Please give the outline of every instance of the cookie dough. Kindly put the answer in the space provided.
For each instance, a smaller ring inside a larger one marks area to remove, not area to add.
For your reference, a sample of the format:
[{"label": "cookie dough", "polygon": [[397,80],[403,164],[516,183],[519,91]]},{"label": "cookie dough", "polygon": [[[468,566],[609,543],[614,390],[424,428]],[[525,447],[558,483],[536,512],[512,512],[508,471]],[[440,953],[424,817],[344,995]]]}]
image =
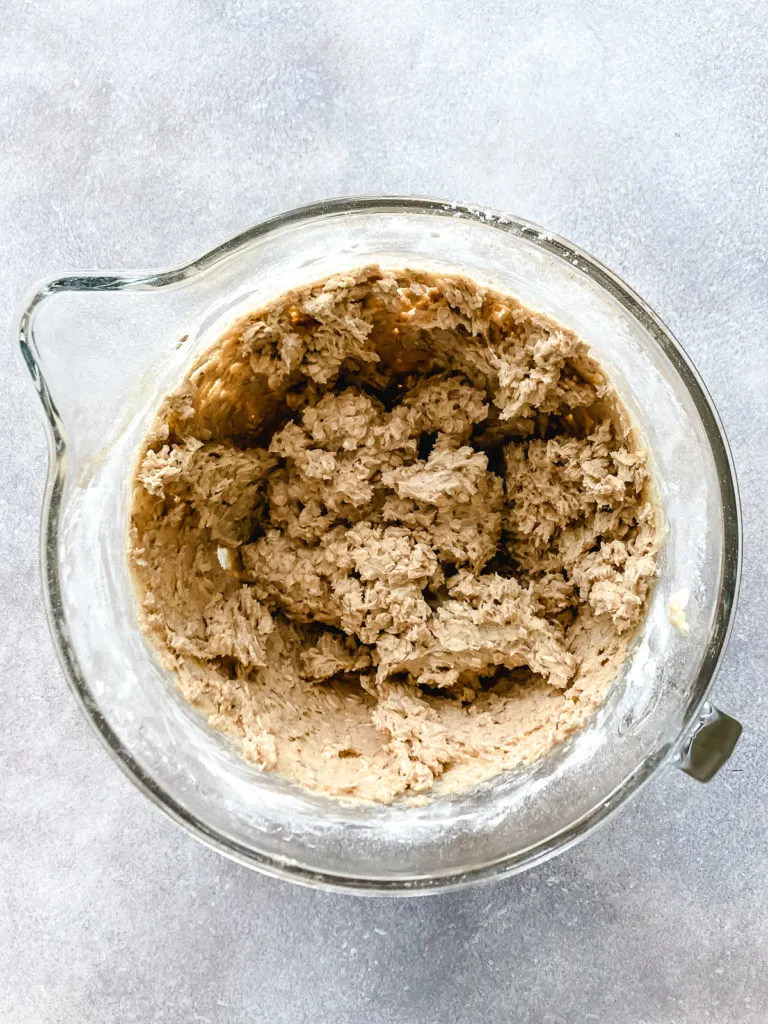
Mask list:
[{"label": "cookie dough", "polygon": [[180,387],[165,400],[144,442],[133,482],[129,559],[137,587],[142,627],[187,698],[255,764],[324,794],[383,802],[464,787],[545,753],[583,724],[602,700],[625,657],[655,576],[658,529],[646,460],[618,395],[582,340],[556,322],[466,278],[370,266],[292,291],[241,320],[198,360]]}]

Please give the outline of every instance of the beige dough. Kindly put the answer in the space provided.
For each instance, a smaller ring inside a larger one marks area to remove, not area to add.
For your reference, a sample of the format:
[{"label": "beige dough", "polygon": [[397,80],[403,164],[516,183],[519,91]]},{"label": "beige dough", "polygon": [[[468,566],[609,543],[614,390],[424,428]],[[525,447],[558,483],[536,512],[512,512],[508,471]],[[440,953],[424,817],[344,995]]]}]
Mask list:
[{"label": "beige dough", "polygon": [[580,339],[557,323],[465,278],[372,266],[295,290],[239,321],[193,368],[181,386],[165,400],[145,442],[135,474],[129,556],[139,595],[142,627],[189,702],[238,743],[246,759],[325,794],[385,802],[426,793],[437,783],[455,790],[545,753],[584,723],[601,702],[624,659],[655,574],[658,532],[645,458],[612,385]]}]

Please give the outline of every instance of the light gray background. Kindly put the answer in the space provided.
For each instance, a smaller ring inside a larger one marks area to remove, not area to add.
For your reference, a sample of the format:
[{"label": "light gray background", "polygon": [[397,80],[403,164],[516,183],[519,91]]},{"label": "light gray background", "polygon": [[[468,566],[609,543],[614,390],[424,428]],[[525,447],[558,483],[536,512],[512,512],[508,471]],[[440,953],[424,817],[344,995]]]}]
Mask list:
[{"label": "light gray background", "polygon": [[207,851],[154,810],[109,760],[70,698],[49,642],[38,582],[38,520],[46,464],[44,436],[32,398],[7,347],[2,357],[0,724],[0,1019],[15,1024],[189,1022],[451,1022],[763,1024],[768,1018],[768,872],[765,506],[768,500],[767,425],[768,5],[750,2],[436,0],[167,2],[160,0],[54,0],[39,5],[0,0],[0,301],[7,328],[28,287],[40,276],[75,268],[150,267],[190,257],[266,215],[325,196],[377,192],[421,193],[484,203],[526,216],[574,240],[619,272],[659,311],[693,356],[721,412],[738,466],[745,522],[745,574],[735,632],[715,692],[718,704],[744,721],[745,734],[729,767],[705,788],[670,767],[599,835],[527,876],[459,893],[399,902],[320,894],[260,877]]}]

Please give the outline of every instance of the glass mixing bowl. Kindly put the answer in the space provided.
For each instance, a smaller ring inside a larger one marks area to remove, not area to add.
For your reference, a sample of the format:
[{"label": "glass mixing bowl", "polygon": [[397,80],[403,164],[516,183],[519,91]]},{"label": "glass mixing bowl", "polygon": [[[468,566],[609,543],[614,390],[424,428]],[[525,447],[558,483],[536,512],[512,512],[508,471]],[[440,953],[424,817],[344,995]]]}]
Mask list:
[{"label": "glass mixing bowl", "polygon": [[[741,727],[705,702],[727,639],[737,592],[740,555],[739,507],[731,460],[717,415],[692,364],[657,316],[618,278],[576,247],[526,222],[482,209],[433,200],[394,198],[333,199],[262,223],[188,264],[159,272],[64,276],[39,285],[20,318],[20,346],[46,414],[51,440],[50,472],[43,514],[42,560],[48,616],[62,665],[78,702],[119,765],[149,798],[202,841],[245,865],[311,885],[369,892],[419,892],[517,872],[544,860],[583,838],[670,760],[704,781],[726,760]],[[585,338],[616,384],[648,446],[666,523],[658,580],[630,657],[605,702],[586,727],[537,763],[506,773],[459,795],[435,798],[425,807],[347,805],[312,794],[272,774],[259,774],[184,701],[140,634],[125,553],[130,494],[128,479],[138,446],[161,398],[234,318],[297,285],[367,262],[466,273],[560,320]],[[670,622],[670,597],[687,592],[687,635]]]}]

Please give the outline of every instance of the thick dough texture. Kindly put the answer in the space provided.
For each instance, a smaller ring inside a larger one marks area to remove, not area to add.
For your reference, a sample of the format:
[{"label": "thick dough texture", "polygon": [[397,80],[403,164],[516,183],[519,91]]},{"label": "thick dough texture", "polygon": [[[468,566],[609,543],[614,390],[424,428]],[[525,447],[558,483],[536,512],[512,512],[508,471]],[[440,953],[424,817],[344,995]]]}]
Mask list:
[{"label": "thick dough texture", "polygon": [[658,531],[645,456],[610,381],[579,338],[548,318],[465,278],[368,266],[291,292],[241,320],[196,363],[181,386],[165,400],[143,446],[134,480],[129,558],[137,586],[142,627],[187,698],[213,725],[235,739],[247,760],[325,794],[386,802],[402,797],[419,801],[439,780],[445,790],[458,789],[544,754],[580,726],[600,704],[627,653],[655,574]]}]

